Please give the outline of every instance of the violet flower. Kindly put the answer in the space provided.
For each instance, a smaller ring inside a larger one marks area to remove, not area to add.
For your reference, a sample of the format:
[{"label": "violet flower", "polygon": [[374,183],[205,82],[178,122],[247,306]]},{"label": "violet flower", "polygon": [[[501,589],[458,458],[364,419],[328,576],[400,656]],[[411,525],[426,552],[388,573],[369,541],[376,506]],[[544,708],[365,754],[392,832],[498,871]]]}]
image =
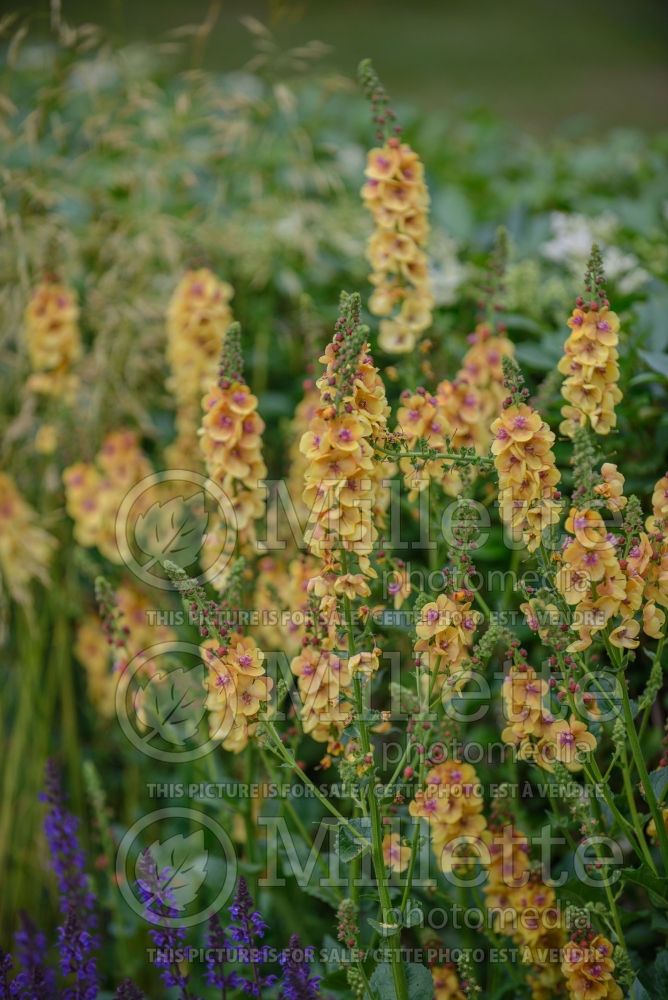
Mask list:
[{"label": "violet flower", "polygon": [[320,977],[310,975],[308,963],[313,960],[313,948],[302,948],[297,934],[293,934],[289,941],[288,947],[279,958],[283,971],[280,995],[281,1000],[319,1000],[320,996],[319,986]]},{"label": "violet flower", "polygon": [[12,959],[10,955],[6,953],[0,947],[0,1000],[11,1000],[12,996],[10,977],[13,965]]},{"label": "violet flower", "polygon": [[115,1000],[146,1000],[145,995],[130,979],[125,979],[118,986],[115,993]]},{"label": "violet flower", "polygon": [[46,965],[43,960],[47,952],[47,939],[26,913],[21,913],[21,925],[15,935],[16,955],[16,962],[21,971],[17,975],[12,987],[12,995],[20,1000],[54,1000],[56,993],[56,984],[54,971]]},{"label": "violet flower", "polygon": [[205,974],[205,981],[220,991],[222,1000],[227,1000],[227,990],[233,987],[233,974],[225,974],[225,961],[228,955],[228,944],[225,931],[221,924],[218,914],[213,914],[209,919],[208,931],[206,938],[207,953],[206,958],[207,970]]},{"label": "violet flower", "polygon": [[171,869],[166,868],[159,871],[149,850],[145,850],[140,856],[137,865],[137,889],[151,923],[150,935],[156,947],[155,966],[161,970],[162,981],[167,987],[179,989],[181,1000],[198,1000],[189,990],[189,975],[182,973],[177,956],[184,948],[185,936],[185,928],[162,925],[158,922],[162,918],[173,920],[178,915],[178,911],[173,905],[173,896],[168,888],[172,875]]},{"label": "violet flower", "polygon": [[56,877],[60,898],[60,907],[63,923],[58,930],[61,972],[74,980],[61,992],[61,1000],[95,1000],[99,991],[96,961],[94,951],[97,945],[94,897],[90,890],[85,868],[84,856],[77,838],[78,821],[66,808],[58,770],[53,761],[47,761],[45,790],[41,797],[49,807],[43,824],[51,856],[51,865]]},{"label": "violet flower", "polygon": [[245,879],[240,876],[234,901],[230,907],[230,914],[235,922],[230,925],[229,932],[236,947],[236,956],[240,962],[249,966],[251,978],[246,978],[239,973],[233,972],[231,978],[231,985],[252,997],[261,998],[263,988],[273,986],[277,979],[276,975],[262,976],[260,969],[261,963],[266,960],[266,947],[258,947],[257,942],[263,938],[267,927],[259,911],[253,909],[254,904]]}]

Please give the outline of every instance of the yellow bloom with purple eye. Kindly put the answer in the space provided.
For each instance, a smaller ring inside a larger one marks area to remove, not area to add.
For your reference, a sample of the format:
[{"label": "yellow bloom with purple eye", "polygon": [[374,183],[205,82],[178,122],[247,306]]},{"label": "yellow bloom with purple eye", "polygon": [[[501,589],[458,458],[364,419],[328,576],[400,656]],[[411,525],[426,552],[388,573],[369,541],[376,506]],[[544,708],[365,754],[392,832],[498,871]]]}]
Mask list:
[{"label": "yellow bloom with purple eye", "polygon": [[367,244],[367,257],[372,269],[370,280],[375,287],[368,306],[372,313],[383,318],[380,327],[379,344],[387,353],[407,353],[413,349],[419,336],[431,325],[433,301],[426,257],[424,250],[429,229],[427,217],[429,198],[424,179],[424,169],[416,153],[406,144],[392,137],[385,145],[370,152],[365,173],[367,179],[362,191],[363,201],[373,217],[375,229]]},{"label": "yellow bloom with purple eye", "polygon": [[666,616],[664,612],[656,606],[655,602],[649,602],[644,605],[642,614],[643,618],[643,623],[642,627],[645,634],[654,639],[661,639],[664,633],[666,621]]},{"label": "yellow bloom with purple eye", "polygon": [[382,843],[383,858],[386,866],[390,868],[393,872],[400,873],[406,870],[409,866],[411,855],[411,848],[403,844],[400,834],[395,833],[384,835]]},{"label": "yellow bloom with purple eye", "polygon": [[548,770],[552,770],[552,763],[559,760],[569,771],[574,772],[581,770],[583,757],[593,751],[597,744],[595,737],[589,732],[585,723],[572,715],[569,720],[556,720],[549,727],[548,733],[538,741],[536,760],[538,764]]},{"label": "yellow bloom with purple eye", "polygon": [[366,579],[363,574],[343,574],[336,577],[334,581],[334,593],[347,597],[351,600],[370,596],[371,591]]},{"label": "yellow bloom with purple eye", "polygon": [[455,966],[433,966],[431,971],[434,988],[434,1000],[466,1000],[466,995],[461,988],[458,975]]},{"label": "yellow bloom with purple eye", "polygon": [[634,619],[626,619],[610,633],[609,638],[610,643],[614,646],[621,649],[636,649],[639,645],[639,641],[638,636],[640,632],[640,623]]},{"label": "yellow bloom with purple eye", "polygon": [[604,463],[601,467],[601,474],[603,482],[594,487],[594,492],[605,500],[607,508],[614,512],[620,511],[627,505],[627,500],[623,494],[625,478],[618,469],[616,465],[612,463]]}]

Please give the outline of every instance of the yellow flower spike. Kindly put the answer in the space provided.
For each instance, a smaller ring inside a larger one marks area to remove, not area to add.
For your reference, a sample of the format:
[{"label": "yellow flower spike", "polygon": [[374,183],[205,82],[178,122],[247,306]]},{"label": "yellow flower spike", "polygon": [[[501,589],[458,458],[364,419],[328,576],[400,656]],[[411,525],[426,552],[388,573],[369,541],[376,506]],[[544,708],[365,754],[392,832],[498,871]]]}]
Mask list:
[{"label": "yellow flower spike", "polygon": [[197,441],[201,397],[215,378],[224,335],[233,320],[230,301],[234,293],[230,285],[220,280],[208,268],[190,269],[185,273],[175,289],[167,309],[167,336],[166,355],[171,372],[166,385],[174,397],[176,405],[176,438],[166,450],[167,461],[174,466],[188,468],[200,467]]},{"label": "yellow flower spike", "polygon": [[571,333],[564,346],[564,355],[557,368],[566,377],[562,385],[562,394],[567,404],[562,409],[563,421],[559,428],[564,435],[572,438],[578,429],[589,424],[596,433],[606,436],[616,425],[615,405],[623,398],[617,383],[619,375],[617,343],[620,323],[617,315],[610,310],[603,284],[604,280],[601,254],[597,246],[593,246],[585,279],[586,292],[590,299],[587,303],[580,297],[568,323]]},{"label": "yellow flower spike", "polygon": [[49,533],[39,526],[37,513],[22,496],[12,477],[8,473],[0,472],[0,569],[5,586],[14,600],[25,606],[31,606],[30,583],[35,580],[47,585],[49,567],[57,542]]},{"label": "yellow flower spike", "polygon": [[55,281],[45,281],[36,287],[25,311],[25,333],[31,366],[34,373],[28,381],[28,387],[36,393],[60,397],[71,403],[78,385],[78,378],[70,371],[82,355],[82,347],[79,326],[79,309],[75,292],[70,288]]}]

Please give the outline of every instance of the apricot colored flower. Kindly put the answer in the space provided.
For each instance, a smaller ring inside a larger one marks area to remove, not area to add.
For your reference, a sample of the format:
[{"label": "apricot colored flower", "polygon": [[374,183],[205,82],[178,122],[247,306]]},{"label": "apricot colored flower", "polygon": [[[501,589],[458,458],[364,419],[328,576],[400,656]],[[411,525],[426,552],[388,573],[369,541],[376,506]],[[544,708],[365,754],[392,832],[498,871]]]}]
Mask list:
[{"label": "apricot colored flower", "polygon": [[393,872],[401,873],[407,869],[410,861],[411,853],[410,847],[402,845],[400,834],[394,833],[385,835],[382,842],[382,848],[385,865],[390,868]]},{"label": "apricot colored flower", "polygon": [[49,565],[58,542],[39,525],[39,518],[37,513],[20,493],[16,484],[9,474],[0,471],[0,568],[4,584],[14,600],[25,606],[31,605],[30,585],[34,579],[46,586],[48,582]]},{"label": "apricot colored flower", "polygon": [[369,300],[369,309],[374,315],[381,316],[379,346],[389,354],[410,353],[419,338],[431,326],[433,301],[425,249],[429,229],[428,218],[429,197],[424,178],[424,169],[418,156],[407,144],[391,137],[384,146],[369,152],[365,174],[367,179],[361,193],[365,205],[373,217],[375,229],[367,244],[367,259],[372,269],[370,280],[375,289]]},{"label": "apricot colored flower", "polygon": [[62,397],[71,403],[79,381],[71,370],[81,356],[82,349],[79,325],[79,309],[75,292],[70,288],[54,281],[45,281],[36,287],[26,309],[25,316],[25,332],[30,362],[34,373],[28,381],[28,387],[37,393]]}]

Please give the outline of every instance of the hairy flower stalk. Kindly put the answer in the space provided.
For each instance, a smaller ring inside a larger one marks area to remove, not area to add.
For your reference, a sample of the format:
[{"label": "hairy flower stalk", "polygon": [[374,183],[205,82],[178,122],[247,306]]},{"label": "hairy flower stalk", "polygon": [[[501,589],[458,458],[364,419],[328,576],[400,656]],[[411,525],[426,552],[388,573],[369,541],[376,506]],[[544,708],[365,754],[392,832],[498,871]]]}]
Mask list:
[{"label": "hairy flower stalk", "polygon": [[510,391],[501,414],[493,423],[491,428],[494,438],[491,448],[499,481],[499,501],[501,518],[513,533],[520,536],[531,553],[540,545],[544,530],[559,520],[561,507],[560,494],[556,488],[561,478],[551,449],[555,439],[554,435],[538,413],[527,404],[528,392],[523,386],[523,379],[516,365],[506,357],[504,364],[506,387]]},{"label": "hairy flower stalk", "polygon": [[565,344],[563,357],[559,363],[559,370],[565,377],[562,387],[562,394],[567,403],[562,409],[563,421],[560,427],[562,433],[572,438],[579,427],[590,426],[597,434],[606,435],[616,426],[615,406],[622,398],[622,393],[617,384],[619,379],[618,350],[619,318],[610,309],[605,289],[602,258],[598,246],[593,245],[585,278],[585,298],[579,297],[568,323],[571,333]]},{"label": "hairy flower stalk", "polygon": [[38,524],[39,518],[37,513],[22,496],[13,478],[8,473],[0,472],[0,569],[3,583],[14,600],[27,607],[31,605],[31,584],[35,579],[44,585],[48,582],[48,571],[57,541]]},{"label": "hairy flower stalk", "polygon": [[[262,435],[265,425],[257,410],[258,402],[244,380],[240,340],[241,330],[239,324],[232,324],[225,335],[218,377],[202,400],[203,417],[200,432],[200,446],[209,476],[227,497],[230,509],[217,514],[213,528],[208,531],[205,548],[217,553],[224,547],[227,532],[234,531],[239,552],[246,555],[255,549],[255,523],[265,513],[265,491],[261,483],[268,473],[262,455]],[[211,582],[217,590],[225,589],[228,575],[221,573]]]},{"label": "hairy flower stalk", "polygon": [[222,281],[208,268],[199,268],[186,271],[175,289],[167,309],[167,358],[171,371],[167,386],[176,402],[176,438],[166,451],[166,459],[173,467],[198,468],[198,430],[201,417],[200,408],[202,396],[214,381],[219,361],[221,343],[233,320],[230,302],[234,293],[230,285]]},{"label": "hairy flower stalk", "polygon": [[71,370],[82,355],[81,337],[78,323],[79,311],[76,294],[72,289],[54,280],[46,280],[36,287],[25,311],[25,334],[30,362],[33,372],[28,381],[28,388],[36,393],[58,397],[68,402],[72,401],[78,386],[78,378]]},{"label": "hairy flower stalk", "polygon": [[361,193],[365,205],[373,217],[375,230],[367,245],[367,259],[372,269],[369,279],[375,289],[369,301],[369,309],[375,315],[383,317],[380,324],[379,347],[390,354],[404,354],[413,351],[419,338],[431,325],[434,302],[429,275],[427,253],[429,194],[424,179],[424,167],[419,157],[408,144],[400,141],[397,127],[387,134],[394,117],[381,84],[369,61],[365,59],[359,70],[360,80],[371,102],[382,145],[369,151],[365,174],[367,179]]}]

